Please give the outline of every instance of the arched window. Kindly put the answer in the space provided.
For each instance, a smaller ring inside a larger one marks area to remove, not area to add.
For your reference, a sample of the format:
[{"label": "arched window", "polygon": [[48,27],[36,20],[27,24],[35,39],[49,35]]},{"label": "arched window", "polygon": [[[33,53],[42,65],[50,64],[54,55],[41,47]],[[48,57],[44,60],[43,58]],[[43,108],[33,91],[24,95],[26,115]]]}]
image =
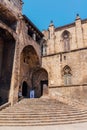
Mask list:
[{"label": "arched window", "polygon": [[63,42],[64,50],[65,51],[69,51],[70,49],[70,32],[66,31],[64,31],[62,35]]},{"label": "arched window", "polygon": [[64,81],[64,85],[71,85],[71,76],[72,76],[71,72],[71,68],[67,65],[63,68],[63,75]]}]

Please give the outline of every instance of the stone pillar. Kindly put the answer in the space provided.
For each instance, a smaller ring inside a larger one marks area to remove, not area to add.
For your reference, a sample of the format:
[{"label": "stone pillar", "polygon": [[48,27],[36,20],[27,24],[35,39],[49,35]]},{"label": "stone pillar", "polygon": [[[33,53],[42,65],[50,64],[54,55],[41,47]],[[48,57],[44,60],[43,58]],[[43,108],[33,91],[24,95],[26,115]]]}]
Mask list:
[{"label": "stone pillar", "polygon": [[49,38],[48,42],[49,54],[54,54],[55,46],[55,39],[54,41],[55,37],[55,28],[53,22],[51,20],[51,22],[48,29],[49,31]]},{"label": "stone pillar", "polygon": [[51,22],[48,29],[49,29],[49,39],[54,39],[54,29],[55,31],[54,25],[52,20]]},{"label": "stone pillar", "polygon": [[11,102],[11,106],[12,105],[18,101],[18,97],[19,83],[19,50],[18,39],[15,44],[15,51],[14,58],[13,62],[14,60],[13,65],[12,76],[11,80],[11,84],[9,98],[9,102]]},{"label": "stone pillar", "polygon": [[75,20],[76,30],[76,37],[78,48],[82,48],[83,46],[83,35],[82,28],[81,19],[79,15],[77,13],[76,22]]},{"label": "stone pillar", "polygon": [[3,42],[1,38],[0,39],[0,78],[1,76],[2,65],[3,55]]},{"label": "stone pillar", "polygon": [[19,81],[20,66],[20,44],[19,43],[21,42],[20,39],[21,34],[23,38],[22,31],[20,30],[24,29],[21,27],[23,26],[22,23],[21,18],[20,18],[17,24],[17,27],[16,32],[18,36],[17,40],[16,38],[15,47],[15,51],[13,63],[13,68],[12,73],[11,84],[9,98],[9,102],[11,102],[11,105],[15,104],[18,100],[19,84],[20,86]]}]

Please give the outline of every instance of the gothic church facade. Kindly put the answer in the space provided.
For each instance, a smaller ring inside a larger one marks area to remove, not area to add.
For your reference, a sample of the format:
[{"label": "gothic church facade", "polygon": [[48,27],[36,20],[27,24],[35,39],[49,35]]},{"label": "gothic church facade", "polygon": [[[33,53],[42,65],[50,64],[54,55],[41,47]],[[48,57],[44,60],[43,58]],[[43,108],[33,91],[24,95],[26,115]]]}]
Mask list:
[{"label": "gothic church facade", "polygon": [[86,102],[87,96],[87,19],[81,20],[80,16],[77,14],[75,21],[72,23],[61,27],[55,28],[55,27],[52,21],[51,24],[50,23],[48,30],[43,31],[43,32],[45,36],[45,41],[43,44],[43,50],[42,65],[47,71],[48,72],[49,90],[50,95],[63,101],[65,100],[66,102],[71,101],[76,101],[80,102],[81,101]]},{"label": "gothic church facade", "polygon": [[22,4],[23,4],[22,0],[0,0],[0,56],[0,105],[1,105],[7,102],[11,103],[12,105],[18,101],[22,97],[29,98],[33,95],[34,98],[39,98],[43,96],[46,96],[50,98],[55,98],[64,102],[82,101],[85,102],[87,95],[87,19],[83,20],[77,15],[75,22],[61,27],[55,28],[53,23],[50,24],[48,29],[42,32],[33,24],[31,20],[24,15],[22,15]]}]

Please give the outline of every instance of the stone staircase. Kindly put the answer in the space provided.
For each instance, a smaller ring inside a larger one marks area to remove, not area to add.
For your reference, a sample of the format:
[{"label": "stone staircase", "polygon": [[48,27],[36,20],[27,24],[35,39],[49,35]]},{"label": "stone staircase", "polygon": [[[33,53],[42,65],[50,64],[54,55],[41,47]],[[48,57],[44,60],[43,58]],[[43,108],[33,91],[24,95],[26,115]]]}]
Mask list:
[{"label": "stone staircase", "polygon": [[23,99],[19,102],[13,106],[11,107],[7,107],[7,108],[0,111],[0,126],[34,126],[51,125],[70,124],[73,123],[87,122],[87,111],[85,110],[81,110],[76,108],[63,103],[53,99],[39,98],[41,99]]}]

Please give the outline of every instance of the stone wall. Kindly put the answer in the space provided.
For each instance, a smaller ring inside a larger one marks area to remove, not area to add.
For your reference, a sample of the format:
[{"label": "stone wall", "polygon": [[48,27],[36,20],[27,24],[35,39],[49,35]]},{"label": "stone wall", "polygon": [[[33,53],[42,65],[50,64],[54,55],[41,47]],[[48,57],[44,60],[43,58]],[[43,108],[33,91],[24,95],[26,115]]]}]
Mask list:
[{"label": "stone wall", "polygon": [[[87,97],[86,94],[87,90],[86,86],[87,88],[87,20],[81,20],[79,16],[78,15],[74,23],[61,27],[55,28],[53,24],[51,23],[48,29],[48,30],[43,32],[45,36],[47,47],[47,53],[46,55],[42,57],[42,67],[46,69],[48,73],[49,93],[52,97],[55,97],[60,99],[63,101],[68,102],[75,100],[81,102],[79,101],[83,101],[85,102]],[[65,52],[64,47],[63,34],[65,31],[68,32],[69,36],[69,39],[70,49],[66,51]],[[68,66],[70,69],[70,76],[71,76],[69,80],[71,81],[69,85],[68,83],[66,86],[65,82],[64,71],[63,71],[65,66]],[[49,35],[49,34],[51,34],[50,38]],[[65,99],[67,100],[64,100]]]},{"label": "stone wall", "polygon": [[61,54],[57,54],[52,56],[43,57],[42,59],[42,63],[44,69],[45,68],[48,72],[49,82],[49,86],[60,86],[64,85],[63,77],[62,72],[64,67],[67,65],[71,68],[71,75],[72,73],[71,80],[72,84],[75,85],[80,84],[78,85],[82,84],[86,84],[87,82],[87,77],[86,79],[87,75],[87,49],[83,50],[81,50],[74,52],[65,53]]},{"label": "stone wall", "polygon": [[86,22],[82,24],[83,32],[83,38],[84,46],[87,47],[87,22]]},{"label": "stone wall", "polygon": [[16,31],[18,35],[18,40],[17,38],[16,44],[14,60],[13,72],[11,85],[10,96],[9,101],[14,103],[15,102],[18,100],[19,87],[20,89],[20,86],[22,91],[23,82],[25,81],[27,83],[28,87],[27,97],[29,97],[29,92],[32,88],[32,74],[33,72],[36,68],[41,66],[41,55],[40,46],[34,39],[30,37],[28,33],[28,29],[26,24],[23,18],[24,17],[21,17],[17,24],[17,29]]},{"label": "stone wall", "polygon": [[[64,42],[62,36],[62,35],[64,32],[65,31],[69,32],[70,34],[70,38],[69,36],[70,40],[70,50],[80,49],[83,48],[87,47],[87,20],[83,20],[83,21],[79,18],[80,19],[76,19],[76,21],[72,24],[57,28],[55,28],[54,25],[51,25],[51,27],[49,26],[48,30],[50,31],[43,31],[44,36],[45,34],[45,38],[47,41],[46,40],[47,44],[47,55],[53,54],[61,52],[65,52],[64,47]],[[50,34],[54,36],[51,36],[49,39],[49,34],[52,33]],[[54,28],[54,31],[53,29]]]},{"label": "stone wall", "polygon": [[[3,57],[4,60],[2,62],[3,66],[1,69],[1,63],[0,66],[0,72],[2,68],[2,77],[0,77],[0,83],[1,87],[0,92],[4,94],[0,94],[4,98],[5,96],[3,95],[7,95],[6,96],[7,101],[9,97],[9,103],[10,101],[12,105],[13,104],[18,101],[18,95],[20,87],[21,85],[21,88],[23,83],[25,80],[28,85],[28,89],[31,89],[32,87],[32,74],[35,69],[39,67],[41,67],[41,56],[40,43],[43,36],[43,35],[39,30],[26,16],[22,16],[22,0],[0,0],[0,24],[1,30],[4,30],[5,35],[2,36],[2,32],[0,30],[0,37],[1,35],[4,42]],[[24,57],[23,52],[24,48],[27,48],[30,47],[29,52],[28,50],[27,56]],[[9,44],[10,39],[14,39],[15,43],[15,47],[13,44],[14,43]],[[2,54],[2,50],[0,48],[0,56],[2,57],[1,52]],[[33,39],[33,34],[35,34],[36,38]],[[28,58],[28,59],[26,62],[25,60]],[[32,50],[33,47],[33,52]],[[6,34],[6,38],[5,36]],[[1,47],[1,43],[0,45]],[[1,76],[1,72],[0,74]],[[2,83],[3,82],[5,83]]]},{"label": "stone wall", "polygon": [[61,87],[57,87],[57,86],[54,88],[50,88],[49,91],[49,96],[52,98],[54,98],[65,103],[76,106],[78,109],[81,109],[81,107],[87,106],[87,85],[76,86],[70,85],[72,86],[68,86],[64,87],[66,86]]}]

